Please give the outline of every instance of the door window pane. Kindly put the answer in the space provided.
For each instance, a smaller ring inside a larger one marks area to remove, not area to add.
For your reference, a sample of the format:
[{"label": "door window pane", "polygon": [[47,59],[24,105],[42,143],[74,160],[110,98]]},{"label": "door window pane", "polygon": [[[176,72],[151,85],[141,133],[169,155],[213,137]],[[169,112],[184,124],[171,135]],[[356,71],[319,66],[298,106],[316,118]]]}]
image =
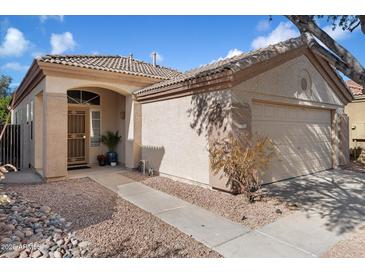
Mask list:
[{"label": "door window pane", "polygon": [[90,144],[93,148],[94,147],[100,146],[101,138],[101,128],[100,111],[91,111],[91,120],[90,139]]},{"label": "door window pane", "polygon": [[29,108],[29,104],[27,104],[26,107],[26,122],[29,122],[29,115],[30,109]]},{"label": "door window pane", "polygon": [[34,103],[35,102],[31,101],[30,106],[30,121],[33,121],[34,111]]}]

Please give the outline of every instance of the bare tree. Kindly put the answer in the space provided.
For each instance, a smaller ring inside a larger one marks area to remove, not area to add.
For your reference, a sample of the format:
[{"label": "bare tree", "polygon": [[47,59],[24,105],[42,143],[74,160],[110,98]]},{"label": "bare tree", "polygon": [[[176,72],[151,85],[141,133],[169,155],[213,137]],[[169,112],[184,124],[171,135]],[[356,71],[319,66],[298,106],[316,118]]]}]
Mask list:
[{"label": "bare tree", "polygon": [[[309,46],[320,55],[325,58],[328,62],[345,75],[359,84],[365,87],[365,70],[359,61],[346,49],[336,41],[315,23],[315,16],[306,16],[288,15],[287,17],[299,30],[306,39]],[[362,31],[365,35],[365,16],[328,16],[328,20],[332,23],[333,28],[340,27],[344,30],[352,31],[360,26]],[[326,50],[315,41],[315,37],[326,46],[330,51]],[[316,16],[320,18],[324,16]]]}]

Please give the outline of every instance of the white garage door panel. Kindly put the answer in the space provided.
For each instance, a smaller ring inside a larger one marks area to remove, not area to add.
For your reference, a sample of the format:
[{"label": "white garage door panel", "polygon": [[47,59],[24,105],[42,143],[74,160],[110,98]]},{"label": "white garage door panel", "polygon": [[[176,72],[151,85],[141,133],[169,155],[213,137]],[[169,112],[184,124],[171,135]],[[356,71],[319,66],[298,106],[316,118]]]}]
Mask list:
[{"label": "white garage door panel", "polygon": [[276,150],[275,155],[264,177],[264,182],[270,182],[293,177],[331,168],[332,167],[331,140],[331,112],[328,110],[323,110],[300,107],[296,107],[266,104],[256,102],[253,106],[253,132],[262,136],[267,136],[271,138],[275,145]]}]

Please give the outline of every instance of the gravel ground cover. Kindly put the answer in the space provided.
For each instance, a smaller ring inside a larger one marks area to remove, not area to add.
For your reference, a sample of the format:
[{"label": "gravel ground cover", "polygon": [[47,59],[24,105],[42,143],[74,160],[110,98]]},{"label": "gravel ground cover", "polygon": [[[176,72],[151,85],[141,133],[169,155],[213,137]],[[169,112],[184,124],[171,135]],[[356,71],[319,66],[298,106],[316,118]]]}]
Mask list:
[{"label": "gravel ground cover", "polygon": [[19,193],[26,199],[35,201],[43,206],[47,206],[64,218],[68,222],[73,222],[69,229],[79,241],[88,242],[91,256],[104,257],[221,257],[218,253],[212,250],[154,216],[120,198],[113,192],[105,188],[88,178],[83,178],[36,185],[9,185],[5,187],[6,191],[11,191]]},{"label": "gravel ground cover", "polygon": [[324,254],[323,253],[322,257],[343,258],[365,258],[365,226],[361,228],[357,231],[358,232],[353,233],[347,238],[341,241],[334,246]]},{"label": "gravel ground cover", "polygon": [[8,192],[0,190],[0,257],[11,258],[15,258],[19,257],[24,258],[33,257],[31,258],[46,257],[58,258],[65,257],[88,257],[93,255],[88,242],[77,239],[73,233],[67,233],[71,224],[52,210],[49,206],[41,205],[36,202],[28,200],[17,193],[12,191]]},{"label": "gravel ground cover", "polygon": [[274,221],[281,217],[292,213],[292,211],[297,209],[296,205],[291,205],[275,198],[261,195],[257,202],[251,203],[246,199],[244,195],[235,195],[202,187],[197,185],[193,185],[172,180],[168,178],[159,176],[151,177],[144,176],[140,173],[133,171],[124,170],[119,174],[129,177],[148,186],[153,188],[175,196],[222,216],[235,222],[240,223],[252,229],[256,229]]}]

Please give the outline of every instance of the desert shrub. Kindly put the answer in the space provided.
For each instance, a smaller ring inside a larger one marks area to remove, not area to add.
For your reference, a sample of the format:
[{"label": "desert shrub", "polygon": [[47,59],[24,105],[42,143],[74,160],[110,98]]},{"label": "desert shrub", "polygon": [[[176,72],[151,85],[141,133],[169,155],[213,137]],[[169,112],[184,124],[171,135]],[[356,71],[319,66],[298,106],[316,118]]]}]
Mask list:
[{"label": "desert shrub", "polygon": [[226,139],[213,141],[210,145],[209,150],[211,167],[214,174],[216,175],[221,172],[228,178],[227,185],[235,194],[244,193],[252,203],[254,200],[254,192],[258,190],[261,186],[261,178],[273,155],[274,151],[274,147],[272,142],[269,138],[257,136],[253,141],[248,135],[243,134],[237,135],[230,134]]}]

